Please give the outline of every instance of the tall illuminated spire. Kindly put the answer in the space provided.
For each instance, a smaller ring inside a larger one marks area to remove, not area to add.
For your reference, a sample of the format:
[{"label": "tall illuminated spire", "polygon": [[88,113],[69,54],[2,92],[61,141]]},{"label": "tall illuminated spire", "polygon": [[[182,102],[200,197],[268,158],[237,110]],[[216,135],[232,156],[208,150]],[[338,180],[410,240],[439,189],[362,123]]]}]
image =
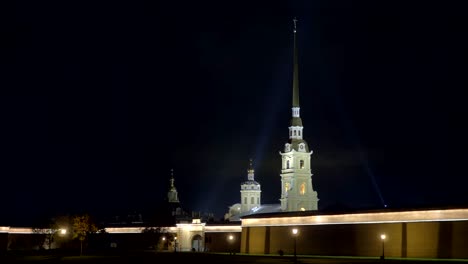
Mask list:
[{"label": "tall illuminated spire", "polygon": [[294,40],[293,61],[293,76],[292,107],[292,118],[290,122],[289,132],[289,136],[291,147],[297,151],[298,151],[298,144],[302,143],[304,144],[301,151],[308,151],[307,143],[303,139],[303,127],[302,120],[300,116],[299,95],[299,74],[298,59],[297,36],[297,21],[298,21],[295,17],[293,20],[294,24],[293,35]]},{"label": "tall illuminated spire", "polygon": [[296,39],[297,29],[297,21],[299,21],[295,18],[293,19],[294,25],[294,31],[293,29],[294,35],[294,43],[293,72],[293,99],[292,106],[294,107],[298,107],[299,109],[299,88],[298,67],[298,58],[297,43]]},{"label": "tall illuminated spire", "polygon": [[294,40],[293,61],[293,71],[292,112],[292,116],[289,128],[289,140],[284,146],[284,152],[279,152],[282,157],[281,182],[281,209],[284,211],[305,211],[318,209],[318,200],[317,193],[312,186],[312,178],[310,158],[312,151],[310,151],[307,143],[303,138],[303,129],[304,129],[300,115],[299,94],[299,74],[298,59],[297,36],[297,18],[292,19],[294,23],[293,36]]}]

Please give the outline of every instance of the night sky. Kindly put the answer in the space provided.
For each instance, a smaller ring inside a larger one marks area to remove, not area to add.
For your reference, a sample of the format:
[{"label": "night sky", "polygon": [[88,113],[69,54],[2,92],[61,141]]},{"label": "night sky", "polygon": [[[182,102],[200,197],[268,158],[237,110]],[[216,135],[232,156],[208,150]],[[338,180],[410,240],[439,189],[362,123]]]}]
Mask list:
[{"label": "night sky", "polygon": [[182,207],[193,211],[212,212],[220,219],[231,205],[240,201],[240,183],[246,180],[249,158],[254,159],[255,179],[262,185],[262,203],[279,203],[281,158],[279,152],[287,141],[292,99],[293,17],[298,18],[299,85],[304,137],[313,151],[312,160],[313,185],[319,196],[319,210],[381,208],[409,208],[468,205],[467,176],[468,155],[467,122],[468,19],[463,1],[305,1],[298,1],[18,1],[2,8],[0,64],[0,119],[1,129],[0,152],[1,197],[0,225],[28,225],[43,215],[86,212],[91,214],[110,215],[128,211],[156,210],[165,199],[172,167]]}]

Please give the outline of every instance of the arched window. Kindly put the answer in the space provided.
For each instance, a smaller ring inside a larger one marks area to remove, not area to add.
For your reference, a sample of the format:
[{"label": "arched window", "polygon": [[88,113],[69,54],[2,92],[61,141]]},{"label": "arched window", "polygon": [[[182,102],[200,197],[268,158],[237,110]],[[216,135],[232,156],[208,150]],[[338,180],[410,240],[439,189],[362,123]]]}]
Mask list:
[{"label": "arched window", "polygon": [[304,184],[303,182],[300,186],[300,194],[303,195],[305,194],[306,190],[305,182]]},{"label": "arched window", "polygon": [[300,137],[301,135],[301,131],[299,129],[298,134]]},{"label": "arched window", "polygon": [[294,130],[294,136],[296,136],[296,130]]},{"label": "arched window", "polygon": [[303,169],[304,167],[304,160],[300,160],[300,169]]},{"label": "arched window", "polygon": [[291,161],[287,160],[286,168],[289,169],[290,167],[290,162]]},{"label": "arched window", "polygon": [[257,197],[257,204],[260,204],[260,199],[261,198]]}]

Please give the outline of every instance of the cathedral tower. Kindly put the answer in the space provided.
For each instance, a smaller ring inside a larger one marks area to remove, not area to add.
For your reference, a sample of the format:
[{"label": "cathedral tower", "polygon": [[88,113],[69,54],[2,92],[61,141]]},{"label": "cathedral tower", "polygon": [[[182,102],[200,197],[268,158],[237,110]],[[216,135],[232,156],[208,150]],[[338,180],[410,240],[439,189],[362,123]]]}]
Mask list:
[{"label": "cathedral tower", "polygon": [[261,188],[259,183],[255,181],[254,176],[254,171],[252,163],[252,159],[250,159],[249,167],[248,171],[248,180],[241,184],[241,214],[249,211],[253,208],[261,206]]},{"label": "cathedral tower", "polygon": [[303,128],[302,121],[300,117],[299,94],[298,61],[296,34],[297,36],[296,27],[297,20],[294,18],[294,44],[293,67],[293,82],[292,105],[292,117],[289,128],[289,140],[284,147],[284,152],[279,152],[282,158],[281,181],[281,211],[295,211],[318,210],[318,200],[317,193],[312,186],[312,177],[310,160],[312,152],[303,138]]}]

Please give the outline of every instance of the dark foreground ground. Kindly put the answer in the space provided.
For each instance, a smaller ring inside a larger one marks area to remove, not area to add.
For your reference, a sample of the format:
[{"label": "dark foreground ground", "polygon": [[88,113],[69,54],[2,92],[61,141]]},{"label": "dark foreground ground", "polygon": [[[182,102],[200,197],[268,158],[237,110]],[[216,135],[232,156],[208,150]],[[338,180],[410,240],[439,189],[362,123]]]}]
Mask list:
[{"label": "dark foreground ground", "polygon": [[[237,254],[236,255],[207,253],[189,253],[175,252],[167,253],[140,252],[134,253],[104,255],[93,255],[79,256],[52,254],[22,256],[17,254],[11,254],[0,256],[0,264],[19,263],[76,263],[93,264],[91,263],[107,264],[130,264],[149,263],[153,264],[164,263],[169,263],[173,264],[180,263],[225,264],[259,263],[262,264],[294,264],[294,256],[247,255]],[[377,258],[328,257],[310,256],[298,256],[297,260],[297,264],[315,263],[332,264],[336,263],[340,264],[349,263],[404,263],[408,264],[445,263],[468,263],[468,259],[464,260],[441,260],[419,259],[398,259],[388,258],[383,261]]]}]

